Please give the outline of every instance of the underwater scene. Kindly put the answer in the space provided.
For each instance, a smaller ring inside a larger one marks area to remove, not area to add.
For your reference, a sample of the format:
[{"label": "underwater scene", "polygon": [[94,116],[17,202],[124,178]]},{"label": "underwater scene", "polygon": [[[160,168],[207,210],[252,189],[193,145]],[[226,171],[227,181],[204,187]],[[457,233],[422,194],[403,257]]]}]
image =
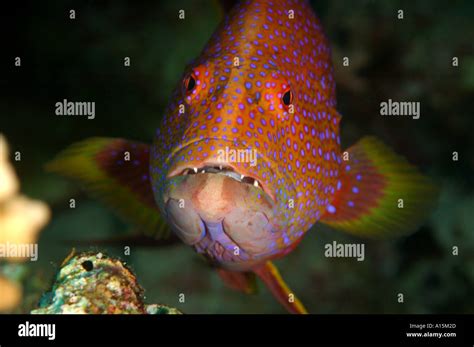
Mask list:
[{"label": "underwater scene", "polygon": [[335,1],[257,0],[239,1],[181,0],[154,2],[104,1],[21,2],[10,8],[2,24],[10,39],[2,47],[0,113],[0,313],[268,314],[305,313],[315,314],[474,313],[474,136],[474,24],[473,1]]}]

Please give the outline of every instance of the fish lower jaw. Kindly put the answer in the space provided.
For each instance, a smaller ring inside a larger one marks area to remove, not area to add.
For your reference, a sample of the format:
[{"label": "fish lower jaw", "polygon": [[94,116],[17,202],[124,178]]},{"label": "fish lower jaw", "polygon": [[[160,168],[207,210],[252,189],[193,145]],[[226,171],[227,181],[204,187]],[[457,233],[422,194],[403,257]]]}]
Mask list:
[{"label": "fish lower jaw", "polygon": [[221,242],[213,240],[208,237],[205,237],[197,243],[193,245],[196,252],[203,255],[207,258],[212,262],[218,264],[231,262],[233,263],[237,263],[248,260],[250,258],[248,254],[243,250],[239,250],[238,255],[236,255],[235,250],[239,249],[238,246],[224,246]]},{"label": "fish lower jaw", "polygon": [[206,236],[197,243],[193,245],[194,250],[199,254],[203,255],[210,263],[216,266],[230,270],[239,271],[244,271],[250,269],[260,262],[260,260],[254,257],[238,247],[237,245],[225,245],[219,241],[213,240],[210,237]]},{"label": "fish lower jaw", "polygon": [[[257,229],[242,230],[242,223],[236,222],[235,218],[235,213],[231,212],[226,213],[224,217],[203,217],[192,208],[186,209],[181,209],[175,200],[170,200],[167,206],[167,215],[173,230],[178,237],[186,244],[205,257],[213,264],[217,266],[238,271],[242,271],[251,267],[258,263],[261,259],[267,255],[268,251],[265,240],[272,235],[270,231],[270,226],[267,218],[264,213],[259,212],[244,220],[252,226],[248,227]],[[257,240],[251,237],[256,234],[260,234],[262,238]],[[250,237],[245,237],[246,231]]]}]

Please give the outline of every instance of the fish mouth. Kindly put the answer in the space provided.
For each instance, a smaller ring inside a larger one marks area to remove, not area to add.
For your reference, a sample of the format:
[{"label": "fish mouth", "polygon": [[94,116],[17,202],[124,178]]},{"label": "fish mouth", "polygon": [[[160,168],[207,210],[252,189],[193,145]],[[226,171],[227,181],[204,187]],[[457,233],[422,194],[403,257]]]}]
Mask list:
[{"label": "fish mouth", "polygon": [[[262,181],[254,175],[246,173],[242,173],[237,163],[225,161],[220,161],[209,158],[204,161],[186,165],[182,164],[174,165],[171,163],[175,162],[178,154],[188,148],[201,142],[214,141],[228,144],[234,147],[245,147],[245,144],[238,141],[211,136],[198,139],[193,139],[182,144],[171,152],[171,153],[165,160],[167,164],[171,166],[171,170],[166,175],[167,179],[196,174],[218,174],[225,175],[241,183],[252,185],[256,188],[261,189],[273,204],[277,203],[277,198],[270,184]],[[259,159],[271,164],[266,167],[269,176],[276,176],[273,167],[276,167],[276,163],[262,153],[259,153]]]},{"label": "fish mouth", "polygon": [[235,169],[230,163],[207,163],[203,163],[199,165],[191,167],[177,168],[169,173],[168,172],[167,178],[170,179],[177,177],[183,176],[207,174],[216,175],[223,175],[233,179],[243,184],[250,185],[260,190],[271,199],[274,204],[276,202],[276,198],[272,191],[268,189],[268,187],[259,180],[254,177],[247,175],[242,174]]}]

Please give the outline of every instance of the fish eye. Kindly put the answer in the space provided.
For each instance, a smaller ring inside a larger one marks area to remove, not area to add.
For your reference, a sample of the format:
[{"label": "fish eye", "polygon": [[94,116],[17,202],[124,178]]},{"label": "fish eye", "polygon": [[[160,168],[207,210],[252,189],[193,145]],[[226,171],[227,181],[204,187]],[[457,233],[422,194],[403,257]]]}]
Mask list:
[{"label": "fish eye", "polygon": [[196,79],[193,73],[191,73],[185,78],[184,83],[184,88],[187,94],[193,91],[196,85]]},{"label": "fish eye", "polygon": [[282,99],[282,101],[285,106],[289,106],[292,103],[293,99],[293,93],[289,89],[283,94]]}]

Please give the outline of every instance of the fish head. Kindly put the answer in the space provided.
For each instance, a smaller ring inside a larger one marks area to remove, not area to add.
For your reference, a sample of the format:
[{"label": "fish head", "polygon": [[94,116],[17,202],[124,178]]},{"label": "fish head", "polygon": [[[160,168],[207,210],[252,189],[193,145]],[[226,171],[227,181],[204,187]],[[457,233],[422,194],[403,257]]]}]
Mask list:
[{"label": "fish head", "polygon": [[176,233],[183,241],[222,266],[234,269],[244,269],[283,252],[291,247],[286,231],[294,210],[288,205],[296,194],[293,176],[289,175],[282,167],[282,158],[288,150],[284,137],[288,130],[292,104],[293,92],[288,82],[275,66],[251,61],[237,61],[233,58],[225,56],[194,64],[186,70],[169,106],[161,126],[157,131],[151,155],[151,165],[152,183],[157,203]]}]

